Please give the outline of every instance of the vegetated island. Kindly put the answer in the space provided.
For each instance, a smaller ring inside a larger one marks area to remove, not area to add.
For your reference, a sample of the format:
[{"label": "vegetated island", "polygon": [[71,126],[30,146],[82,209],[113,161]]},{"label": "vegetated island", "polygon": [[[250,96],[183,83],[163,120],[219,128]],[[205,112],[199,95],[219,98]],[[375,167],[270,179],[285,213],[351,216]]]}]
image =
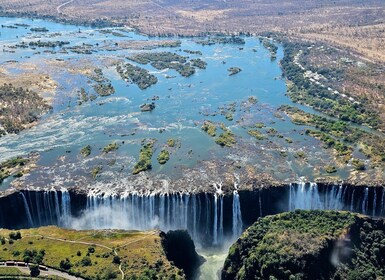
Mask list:
[{"label": "vegetated island", "polygon": [[222,272],[222,280],[235,279],[239,280],[246,279],[379,279],[385,275],[385,248],[384,244],[385,236],[385,223],[383,219],[375,220],[368,217],[347,212],[329,211],[312,211],[296,210],[298,211],[269,216],[260,219],[245,231],[239,240],[231,247]]}]

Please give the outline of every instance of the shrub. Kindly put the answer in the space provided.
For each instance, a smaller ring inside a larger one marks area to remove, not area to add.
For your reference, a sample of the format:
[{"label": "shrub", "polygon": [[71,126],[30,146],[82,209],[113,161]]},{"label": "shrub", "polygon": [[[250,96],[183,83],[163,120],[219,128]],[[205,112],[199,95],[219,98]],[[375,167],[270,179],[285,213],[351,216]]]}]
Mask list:
[{"label": "shrub", "polygon": [[83,267],[88,266],[92,266],[92,262],[90,257],[87,256],[83,258],[80,262]]}]

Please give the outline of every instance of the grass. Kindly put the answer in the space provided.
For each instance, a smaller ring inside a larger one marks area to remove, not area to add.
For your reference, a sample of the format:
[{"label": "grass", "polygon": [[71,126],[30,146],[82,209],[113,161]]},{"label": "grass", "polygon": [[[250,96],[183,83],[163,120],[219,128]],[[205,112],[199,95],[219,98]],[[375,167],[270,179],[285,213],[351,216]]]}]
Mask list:
[{"label": "grass", "polygon": [[[123,270],[126,275],[141,275],[145,269],[156,269],[158,263],[163,263],[162,267],[157,271],[158,275],[163,275],[164,279],[170,279],[171,275],[179,275],[180,271],[171,265],[164,254],[159,234],[156,232],[147,232],[112,230],[100,230],[96,231],[92,230],[82,231],[71,230],[54,227],[44,227],[25,230],[20,230],[22,238],[14,241],[13,244],[6,243],[0,246],[0,260],[23,260],[25,250],[44,250],[45,254],[42,263],[50,267],[61,269],[60,265],[60,261],[68,259],[72,266],[70,270],[72,274],[79,275],[87,279],[106,279],[104,274],[112,272],[120,278],[119,266],[113,263],[114,249],[120,258]],[[86,257],[89,257],[91,261],[91,266],[81,266],[81,260]],[[1,230],[1,236],[8,238],[10,230]],[[74,243],[70,243],[65,241],[80,241],[90,244]],[[94,252],[89,249],[90,247],[94,248]],[[56,238],[61,240],[53,240]]]},{"label": "grass", "polygon": [[24,276],[28,275],[22,272],[17,268],[15,267],[0,267],[0,276]]}]

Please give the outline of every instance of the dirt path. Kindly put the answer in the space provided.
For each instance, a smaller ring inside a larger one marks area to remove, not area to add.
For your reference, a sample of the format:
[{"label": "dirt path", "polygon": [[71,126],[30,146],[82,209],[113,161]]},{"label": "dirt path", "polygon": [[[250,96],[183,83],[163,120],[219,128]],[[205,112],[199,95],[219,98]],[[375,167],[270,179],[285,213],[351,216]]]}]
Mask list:
[{"label": "dirt path", "polygon": [[[115,249],[109,247],[104,245],[95,243],[80,241],[75,241],[52,237],[39,235],[27,235],[23,238],[30,237],[41,237],[52,240],[69,243],[76,244],[80,244],[99,247],[102,248],[112,251],[117,257],[119,255],[118,254]],[[156,231],[152,231],[144,236],[144,237],[131,241],[123,245],[116,247],[119,248],[123,248],[129,245],[145,239],[152,235],[156,234]],[[122,271],[122,266],[120,263],[119,268],[119,270],[121,274],[122,278],[120,279],[124,279],[125,275],[123,269]],[[83,279],[81,278],[72,277],[74,278],[68,278],[64,277],[64,278],[72,280],[79,279]],[[58,272],[62,272],[53,270],[53,271]],[[52,275],[56,275],[58,274],[54,274]],[[69,276],[71,275],[65,274]],[[27,270],[29,271],[28,267]]]},{"label": "dirt path", "polygon": [[66,2],[58,6],[57,6],[56,10],[57,8],[57,13],[61,13],[60,10],[61,8],[73,2],[74,2],[74,0],[70,0]]}]

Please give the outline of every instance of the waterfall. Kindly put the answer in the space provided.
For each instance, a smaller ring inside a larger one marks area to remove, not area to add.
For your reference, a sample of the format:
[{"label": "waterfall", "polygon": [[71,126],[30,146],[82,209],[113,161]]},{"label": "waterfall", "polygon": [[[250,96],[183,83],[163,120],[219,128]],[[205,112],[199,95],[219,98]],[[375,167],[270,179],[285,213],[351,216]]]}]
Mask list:
[{"label": "waterfall", "polygon": [[[222,245],[226,235],[234,240],[240,236],[244,225],[252,224],[259,217],[276,213],[282,211],[300,209],[325,209],[357,211],[366,214],[381,216],[385,214],[385,188],[358,188],[336,185],[321,185],[314,183],[291,183],[287,188],[266,188],[253,191],[245,191],[239,192],[238,185],[234,183],[234,188],[229,198],[223,193],[221,184],[215,184],[215,192],[195,194],[190,193],[151,193],[143,194],[126,192],[122,195],[90,191],[85,198],[83,194],[71,193],[67,189],[43,191],[24,191],[17,198],[18,207],[9,208],[7,203],[0,204],[0,227],[13,228],[31,226],[58,225],[64,227],[79,229],[98,229],[107,228],[143,230],[158,229],[165,231],[179,229],[187,229],[194,241],[204,246],[213,244]],[[5,202],[11,198],[3,198]]]},{"label": "waterfall", "polygon": [[214,213],[213,230],[213,244],[216,245],[218,244],[218,234],[217,227],[218,219],[217,198],[218,200],[217,195],[218,194],[214,194]]},{"label": "waterfall", "polygon": [[368,206],[368,188],[365,188],[364,197],[363,201],[362,202],[362,213],[366,214],[368,209],[367,210]]},{"label": "waterfall", "polygon": [[376,189],[377,188],[373,189],[374,194],[373,195],[373,204],[372,209],[373,207],[372,212],[372,216],[375,216],[376,208],[377,200],[377,196]]},{"label": "waterfall", "polygon": [[354,198],[355,190],[354,188],[352,194],[351,198],[350,207],[350,211],[353,212],[354,208]]},{"label": "waterfall", "polygon": [[29,206],[26,199],[24,194],[21,191],[20,193],[22,197],[25,211],[25,213],[26,213],[29,225],[30,226],[32,227],[34,225],[30,211]]},{"label": "waterfall", "polygon": [[242,221],[242,217],[240,205],[240,200],[238,192],[236,190],[233,192],[233,196],[232,215],[233,215],[232,220],[232,230],[233,238],[234,240],[240,236],[242,231],[243,225]]},{"label": "waterfall", "polygon": [[220,202],[220,210],[219,227],[219,242],[222,243],[224,234],[223,229],[223,198],[222,194],[219,198]]},{"label": "waterfall", "polygon": [[55,190],[54,193],[55,207],[54,205],[55,210],[56,220],[57,220],[61,217],[60,212],[60,208],[59,203],[58,194]]},{"label": "waterfall", "polygon": [[258,192],[259,196],[259,216],[261,217],[263,216],[262,209],[262,205],[261,190],[262,192],[261,188]]}]

